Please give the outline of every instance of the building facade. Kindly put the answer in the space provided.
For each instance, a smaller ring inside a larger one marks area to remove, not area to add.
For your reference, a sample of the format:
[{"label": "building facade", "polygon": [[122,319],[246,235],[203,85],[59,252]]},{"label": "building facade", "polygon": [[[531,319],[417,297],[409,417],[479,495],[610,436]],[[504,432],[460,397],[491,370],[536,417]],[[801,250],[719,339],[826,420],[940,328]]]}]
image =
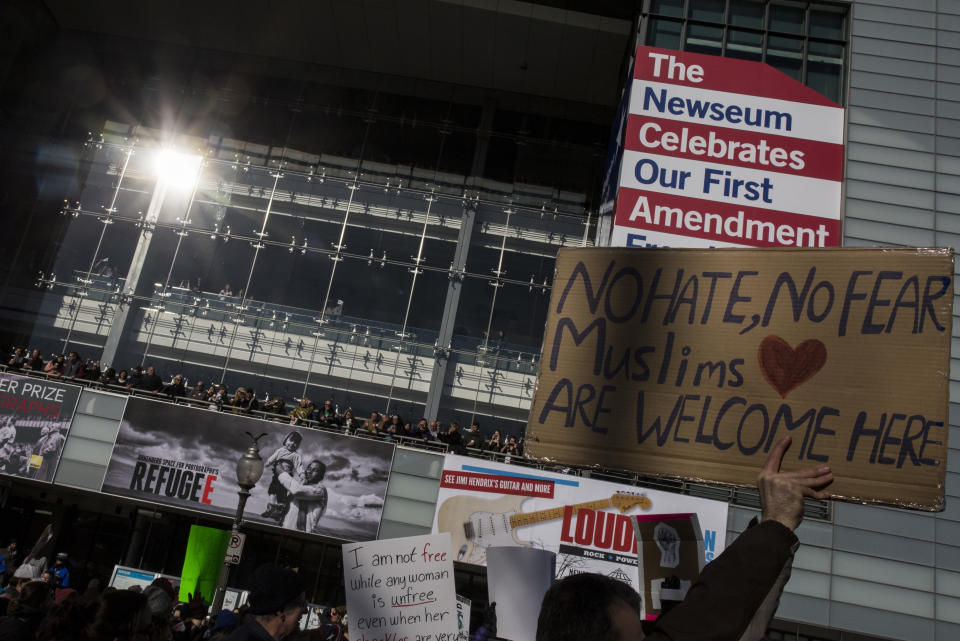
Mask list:
[{"label": "building facade", "polygon": [[[102,1],[86,11],[53,1],[12,3],[5,11],[4,65],[0,68],[5,218],[2,308],[5,343],[79,354],[119,368],[154,364],[162,375],[254,388],[259,397],[331,399],[342,409],[424,416],[521,436],[536,378],[556,249],[604,242],[600,188],[616,106],[629,55],[637,44],[763,60],[842,104],[847,112],[843,218],[844,246],[960,246],[960,92],[960,4],[934,0],[911,3],[683,0],[624,3],[322,3],[308,16],[240,15],[220,6],[191,14],[188,2],[146,9],[142,22],[127,15],[121,3]],[[774,639],[960,639],[960,371],[951,370],[951,438],[944,513],[931,514],[839,503],[800,526],[802,546],[780,607]],[[85,537],[119,547],[131,518],[144,538],[153,526],[150,517],[118,503],[115,514],[70,513]],[[6,510],[92,502],[81,490],[52,492],[12,483]],[[735,536],[755,513],[749,498],[722,496],[730,501],[730,534]],[[309,545],[280,538],[277,549],[325,565]],[[150,547],[127,540],[130,564],[150,556]],[[173,170],[158,171],[160,153],[173,149]]]}]

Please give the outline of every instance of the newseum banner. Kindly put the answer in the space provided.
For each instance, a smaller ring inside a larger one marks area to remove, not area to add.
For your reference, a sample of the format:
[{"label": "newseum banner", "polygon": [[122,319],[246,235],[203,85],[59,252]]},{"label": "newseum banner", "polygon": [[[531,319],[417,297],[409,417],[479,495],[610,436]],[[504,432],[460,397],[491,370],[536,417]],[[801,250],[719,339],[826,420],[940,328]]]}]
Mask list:
[{"label": "newseum banner", "polygon": [[488,549],[497,546],[521,546],[547,550],[557,554],[556,575],[560,577],[583,572],[597,572],[627,582],[639,591],[638,547],[633,520],[637,515],[696,514],[702,531],[705,560],[710,561],[724,549],[728,510],[725,502],[639,488],[588,478],[447,454],[444,464],[433,533],[450,533],[454,560],[486,566]]},{"label": "newseum banner", "polygon": [[72,417],[78,401],[81,388],[56,381],[19,376],[3,372],[0,376],[0,474],[52,483],[60,458]]},{"label": "newseum banner", "polygon": [[267,434],[259,440],[259,449],[265,464],[264,474],[251,494],[245,509],[245,520],[347,540],[371,540],[377,536],[394,450],[393,444],[339,435],[301,427],[132,397],[128,401],[102,488],[102,492],[230,517],[236,513],[239,487],[236,478],[236,464],[251,442],[246,432]]},{"label": "newseum banner", "polygon": [[822,95],[764,63],[639,46],[634,67],[619,178],[612,245],[634,247],[832,247],[841,245],[841,183],[843,175],[843,109]]}]

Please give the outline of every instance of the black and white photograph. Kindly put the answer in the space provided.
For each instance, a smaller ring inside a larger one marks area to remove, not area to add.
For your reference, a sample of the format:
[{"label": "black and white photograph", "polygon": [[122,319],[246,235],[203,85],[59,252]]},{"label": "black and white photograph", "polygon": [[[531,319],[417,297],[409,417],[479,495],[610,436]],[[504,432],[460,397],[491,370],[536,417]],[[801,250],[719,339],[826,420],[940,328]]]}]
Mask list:
[{"label": "black and white photograph", "polygon": [[[262,421],[210,410],[185,408],[133,397],[128,401],[102,488],[103,492],[230,517],[236,512],[239,488],[236,476],[236,462],[252,442],[246,431],[255,436],[265,433],[257,442],[264,465],[263,472],[246,505],[243,517],[247,520],[337,538],[366,541],[377,536],[394,449],[392,444],[346,436],[284,423]],[[190,413],[190,420],[182,420],[185,411]]]},{"label": "black and white photograph", "polygon": [[3,373],[0,376],[0,474],[52,483],[80,393],[80,387],[47,380],[43,380]]}]

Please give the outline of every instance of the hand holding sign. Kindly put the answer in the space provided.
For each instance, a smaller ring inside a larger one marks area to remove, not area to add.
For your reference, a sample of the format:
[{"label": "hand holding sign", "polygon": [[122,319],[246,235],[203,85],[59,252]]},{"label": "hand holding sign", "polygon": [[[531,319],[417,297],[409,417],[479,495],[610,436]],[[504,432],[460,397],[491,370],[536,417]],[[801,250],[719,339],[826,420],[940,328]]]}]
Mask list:
[{"label": "hand holding sign", "polygon": [[803,500],[805,496],[822,500],[830,498],[830,493],[822,489],[834,479],[829,466],[820,466],[785,472],[780,471],[783,457],[791,442],[791,437],[787,436],[779,441],[768,457],[758,477],[758,485],[762,507],[762,520],[776,520],[792,530],[796,529],[802,520]]}]

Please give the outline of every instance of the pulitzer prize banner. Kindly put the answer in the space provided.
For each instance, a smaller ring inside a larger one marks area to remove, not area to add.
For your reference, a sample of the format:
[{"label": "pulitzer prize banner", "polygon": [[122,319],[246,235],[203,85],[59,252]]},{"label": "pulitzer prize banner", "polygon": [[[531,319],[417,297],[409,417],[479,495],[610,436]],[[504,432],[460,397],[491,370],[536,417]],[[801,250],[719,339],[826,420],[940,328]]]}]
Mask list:
[{"label": "pulitzer prize banner", "polygon": [[52,482],[63,448],[81,388],[56,381],[19,376],[3,372],[0,376],[0,474],[46,482]]},{"label": "pulitzer prize banner", "polygon": [[377,536],[394,449],[392,444],[335,434],[279,422],[273,422],[137,398],[129,398],[102,488],[102,492],[230,517],[236,512],[239,489],[236,478],[236,463],[251,443],[245,432],[267,434],[259,440],[260,453],[265,465],[263,476],[252,491],[243,515],[246,520],[342,539],[367,540]]},{"label": "pulitzer prize banner", "polygon": [[538,458],[577,464],[596,464],[644,473],[752,486],[773,444],[788,434],[793,440],[782,464],[785,470],[829,464],[836,478],[830,490],[838,498],[928,510],[943,510],[948,431],[948,406],[954,270],[952,249],[561,249],[558,255],[538,381],[527,430],[527,452]]}]

